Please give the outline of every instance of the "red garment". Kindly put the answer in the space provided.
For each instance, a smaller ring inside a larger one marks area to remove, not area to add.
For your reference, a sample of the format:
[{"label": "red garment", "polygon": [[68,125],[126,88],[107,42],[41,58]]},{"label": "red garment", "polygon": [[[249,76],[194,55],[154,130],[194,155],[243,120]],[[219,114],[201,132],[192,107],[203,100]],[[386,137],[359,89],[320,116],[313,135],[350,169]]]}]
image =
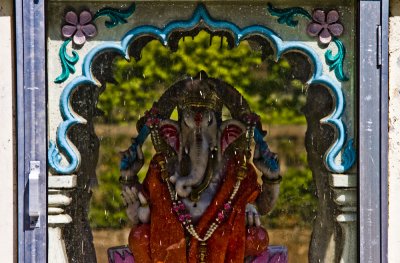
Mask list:
[{"label": "red garment", "polygon": [[[147,196],[151,211],[150,225],[141,225],[131,231],[129,239],[129,246],[137,262],[144,263],[156,262],[175,263],[198,262],[199,242],[189,234],[185,235],[185,229],[178,220],[172,209],[172,204],[166,183],[162,181],[157,163],[153,159],[143,185],[143,192]],[[219,226],[207,242],[207,262],[218,263],[222,262],[243,263],[245,255],[246,228],[245,221],[245,204],[254,202],[258,195],[260,190],[257,180],[257,175],[252,165],[247,164],[247,176],[243,179],[238,192],[232,203],[233,210],[229,215]],[[236,161],[231,159],[228,163],[224,178],[218,191],[195,227],[198,234],[203,237],[215,219],[222,206],[228,201],[237,180],[236,174],[239,169]],[[190,238],[190,243],[186,243],[186,237]]]}]

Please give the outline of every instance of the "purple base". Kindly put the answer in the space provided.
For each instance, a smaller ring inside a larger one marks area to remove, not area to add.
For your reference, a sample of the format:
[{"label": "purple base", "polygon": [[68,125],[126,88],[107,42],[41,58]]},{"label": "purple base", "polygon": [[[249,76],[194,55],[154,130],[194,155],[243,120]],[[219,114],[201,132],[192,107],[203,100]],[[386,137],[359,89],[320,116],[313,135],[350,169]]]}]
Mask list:
[{"label": "purple base", "polygon": [[[287,248],[283,246],[269,246],[267,250],[251,261],[251,263],[288,263],[288,257]],[[109,263],[135,263],[134,257],[127,246],[120,246],[116,247],[108,248],[108,253]]]},{"label": "purple base", "polygon": [[287,248],[283,246],[269,246],[267,250],[262,253],[257,257],[250,262],[252,263],[287,263],[288,261],[288,257]]}]

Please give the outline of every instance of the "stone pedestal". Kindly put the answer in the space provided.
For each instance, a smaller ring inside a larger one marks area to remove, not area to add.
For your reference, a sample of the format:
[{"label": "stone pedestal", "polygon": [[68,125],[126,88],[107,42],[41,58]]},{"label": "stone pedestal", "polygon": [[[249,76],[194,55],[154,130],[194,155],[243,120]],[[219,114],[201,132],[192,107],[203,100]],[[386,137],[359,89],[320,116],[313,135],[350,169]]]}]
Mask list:
[{"label": "stone pedestal", "polygon": [[[250,263],[288,263],[288,252],[286,247],[282,246],[269,246],[267,250],[266,250],[256,257],[252,259],[245,260],[245,262]],[[120,246],[109,248],[107,252],[108,254],[109,263],[136,263],[136,262],[131,252],[127,246]]]}]

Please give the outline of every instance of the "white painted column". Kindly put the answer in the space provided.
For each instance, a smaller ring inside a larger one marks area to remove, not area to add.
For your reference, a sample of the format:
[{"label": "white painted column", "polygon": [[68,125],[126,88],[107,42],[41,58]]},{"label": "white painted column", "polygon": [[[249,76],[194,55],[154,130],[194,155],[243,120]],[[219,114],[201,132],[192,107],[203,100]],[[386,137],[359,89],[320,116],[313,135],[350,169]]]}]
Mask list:
[{"label": "white painted column", "polygon": [[0,56],[1,60],[0,67],[0,108],[1,118],[0,141],[0,183],[1,187],[0,192],[0,210],[1,218],[0,231],[1,235],[0,256],[2,262],[17,262],[17,234],[16,185],[16,171],[14,125],[14,93],[15,89],[14,76],[14,68],[13,53],[14,49],[13,30],[13,0],[0,0]]},{"label": "white painted column", "polygon": [[388,241],[388,262],[400,262],[400,109],[399,111],[400,105],[400,0],[391,0],[390,3],[389,32],[389,168],[389,218]]},{"label": "white painted column", "polygon": [[50,175],[48,178],[48,258],[54,263],[68,263],[68,259],[65,247],[64,239],[62,234],[63,226],[72,222],[72,218],[67,214],[64,213],[64,208],[71,203],[72,199],[69,195],[69,192],[75,188],[77,183],[76,175]]},{"label": "white painted column", "polygon": [[334,193],[334,202],[337,204],[340,214],[336,216],[336,220],[340,225],[342,229],[342,236],[340,240],[342,249],[340,259],[340,263],[352,263],[357,261],[357,254],[358,250],[357,239],[357,178],[355,174],[332,174],[330,177],[330,185]]}]

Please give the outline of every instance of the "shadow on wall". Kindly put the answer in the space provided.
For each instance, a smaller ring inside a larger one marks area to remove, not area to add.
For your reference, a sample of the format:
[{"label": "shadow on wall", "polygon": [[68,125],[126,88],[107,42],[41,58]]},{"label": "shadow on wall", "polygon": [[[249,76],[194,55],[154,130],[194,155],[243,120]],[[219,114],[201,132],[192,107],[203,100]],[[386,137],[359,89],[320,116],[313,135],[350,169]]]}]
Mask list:
[{"label": "shadow on wall", "polygon": [[390,0],[389,9],[390,9],[389,12],[389,16],[392,17],[396,16],[400,16],[400,0]]}]

